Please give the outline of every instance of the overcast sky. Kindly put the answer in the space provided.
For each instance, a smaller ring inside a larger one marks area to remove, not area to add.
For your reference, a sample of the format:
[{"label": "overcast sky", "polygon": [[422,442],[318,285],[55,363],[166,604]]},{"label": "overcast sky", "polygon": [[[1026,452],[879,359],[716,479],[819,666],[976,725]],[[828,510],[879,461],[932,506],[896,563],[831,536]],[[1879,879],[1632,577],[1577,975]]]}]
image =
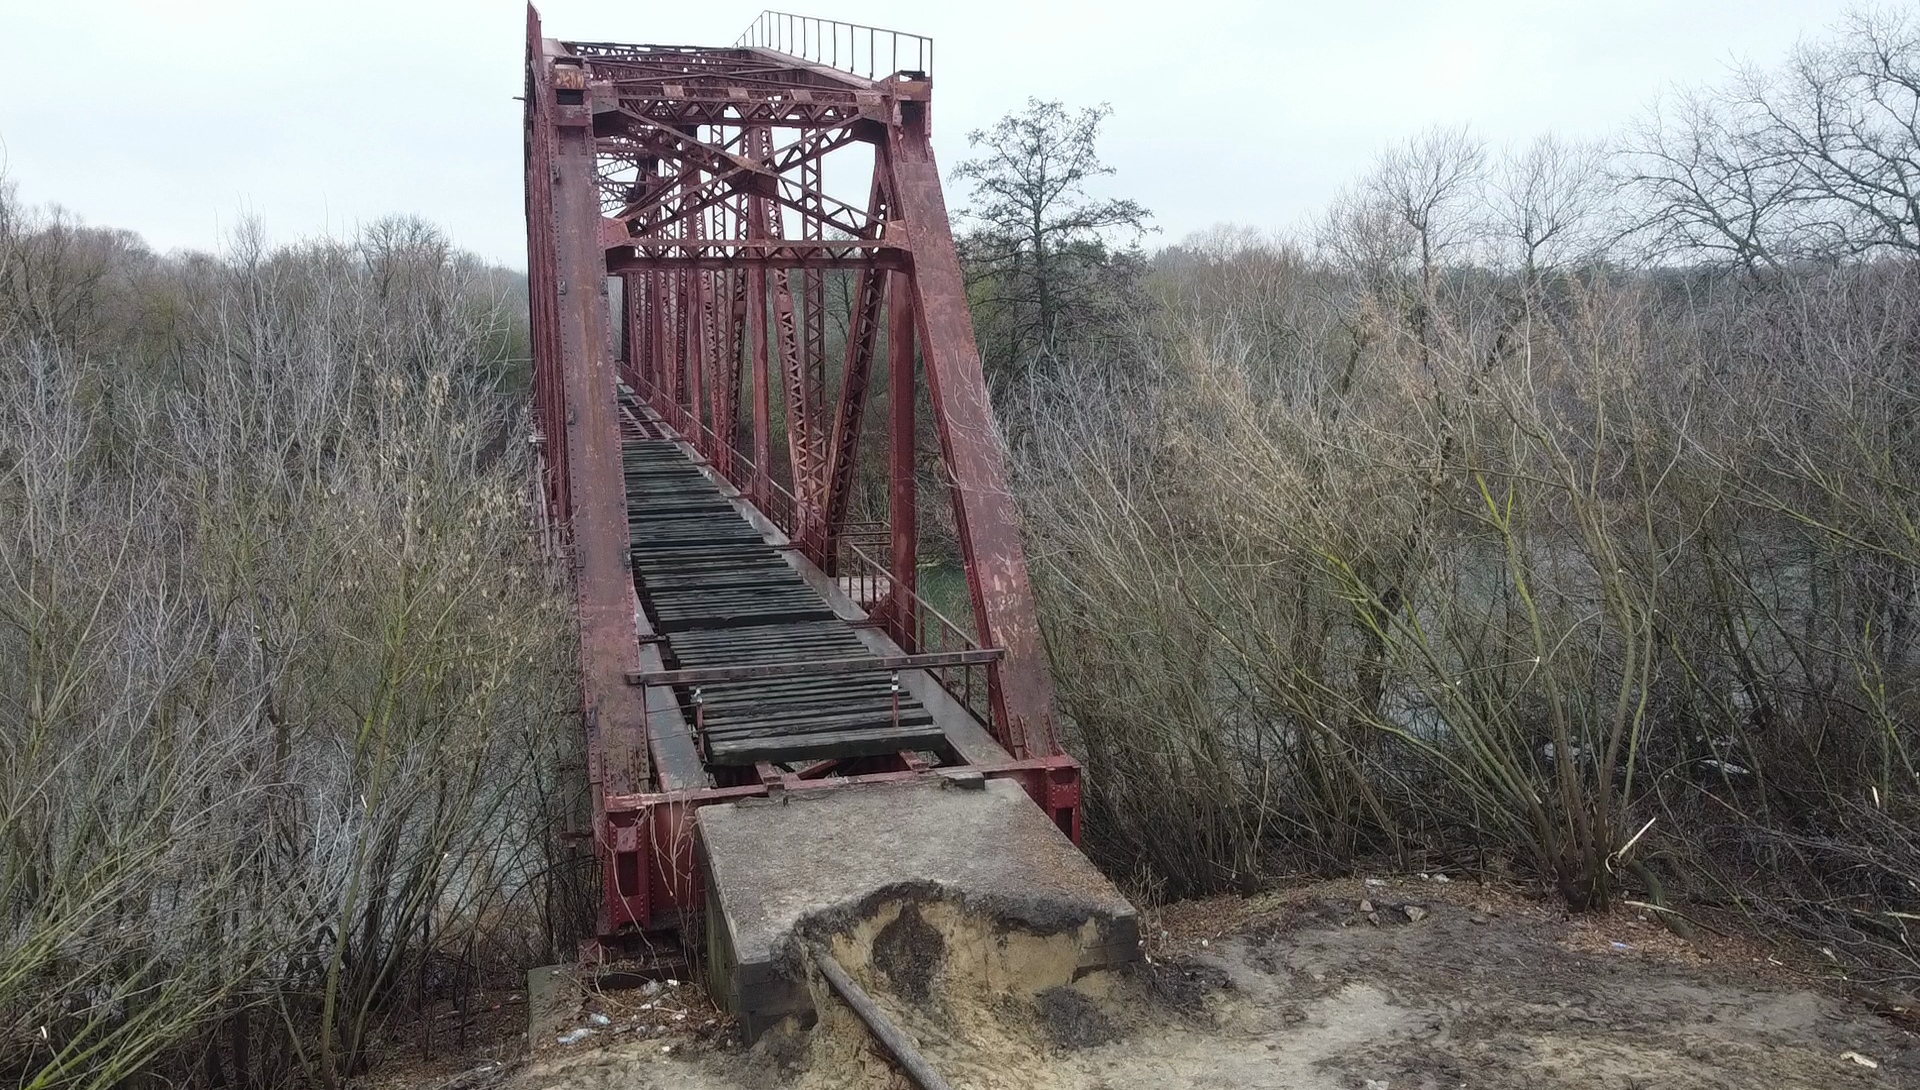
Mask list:
[{"label": "overcast sky", "polygon": [[[944,168],[966,155],[966,135],[1035,96],[1114,107],[1102,150],[1119,172],[1111,188],[1152,208],[1168,242],[1221,221],[1279,230],[1301,224],[1388,144],[1434,123],[1468,122],[1496,146],[1550,130],[1569,136],[1601,135],[1639,114],[1666,87],[1716,79],[1742,58],[1772,63],[1801,35],[1818,32],[1846,7],[1840,0],[1317,0],[1290,3],[1009,0],[794,0],[789,10],[922,33],[936,38],[934,131]],[[442,225],[462,244],[499,262],[524,267],[519,121],[524,7],[507,0],[0,0],[0,166],[30,202],[58,201],[92,223],[138,229],[158,248],[212,248],[242,214],[257,215],[276,239],[343,231],[390,212],[416,213]],[[761,6],[727,0],[553,0],[540,6],[550,37],[685,44],[730,44]]]}]

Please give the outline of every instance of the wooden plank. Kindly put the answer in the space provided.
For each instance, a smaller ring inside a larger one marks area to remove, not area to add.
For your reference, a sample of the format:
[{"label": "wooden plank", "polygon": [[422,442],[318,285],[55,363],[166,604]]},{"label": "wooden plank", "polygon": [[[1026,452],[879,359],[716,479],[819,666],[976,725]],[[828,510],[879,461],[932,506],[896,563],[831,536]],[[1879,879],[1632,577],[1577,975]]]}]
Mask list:
[{"label": "wooden plank", "polygon": [[784,762],[861,756],[894,752],[902,748],[938,747],[944,740],[944,733],[937,728],[930,725],[916,728],[859,730],[820,734],[710,743],[711,761],[717,765],[750,765],[763,761]]},{"label": "wooden plank", "polygon": [[[728,708],[705,716],[709,729],[757,729],[766,724],[784,724],[793,729],[801,729],[805,723],[819,724],[839,719],[866,721],[878,717],[893,719],[892,702],[889,698],[858,700],[844,703],[831,701],[777,705],[760,714]],[[916,704],[902,702],[901,717],[919,714],[923,709]]]},{"label": "wooden plank", "polygon": [[766,613],[739,612],[717,616],[681,615],[669,620],[662,618],[661,631],[672,633],[694,630],[723,630],[738,625],[750,625],[770,619],[804,619],[821,615],[805,613],[797,610],[786,610]]},{"label": "wooden plank", "polygon": [[708,709],[727,708],[788,700],[803,702],[820,699],[860,700],[876,697],[891,697],[891,689],[885,678],[876,683],[840,685],[822,681],[799,685],[785,683],[775,686],[749,688],[717,687],[698,687],[704,704]]},{"label": "wooden plank", "polygon": [[630,684],[684,686],[733,680],[747,680],[885,671],[920,670],[989,664],[1000,657],[999,649],[990,649],[847,658],[807,662],[763,663],[675,670],[628,672]]},{"label": "wooden plank", "polygon": [[705,733],[711,737],[731,737],[817,733],[856,729],[877,729],[896,726],[916,726],[930,720],[930,714],[920,707],[909,712],[906,708],[896,717],[889,706],[863,712],[845,712],[835,709],[823,709],[804,714],[781,714],[772,716],[706,724]]},{"label": "wooden plank", "polygon": [[[710,714],[717,710],[732,712],[742,708],[775,706],[783,702],[808,703],[826,700],[859,701],[874,699],[891,699],[893,694],[889,685],[883,681],[879,684],[842,687],[821,684],[804,688],[769,688],[749,690],[720,690],[701,688],[702,704]],[[902,692],[903,700],[910,700],[911,696]]]},{"label": "wooden plank", "polygon": [[928,711],[907,693],[894,694],[892,677],[899,669],[935,669],[993,661],[992,651],[952,656],[875,656],[820,595],[740,514],[715,483],[692,465],[682,447],[669,440],[634,439],[624,443],[623,455],[632,576],[644,610],[664,637],[670,670],[630,674],[634,684],[674,687],[684,708],[690,686],[703,690],[700,716],[711,761],[730,765],[831,759],[939,746],[945,740]]}]

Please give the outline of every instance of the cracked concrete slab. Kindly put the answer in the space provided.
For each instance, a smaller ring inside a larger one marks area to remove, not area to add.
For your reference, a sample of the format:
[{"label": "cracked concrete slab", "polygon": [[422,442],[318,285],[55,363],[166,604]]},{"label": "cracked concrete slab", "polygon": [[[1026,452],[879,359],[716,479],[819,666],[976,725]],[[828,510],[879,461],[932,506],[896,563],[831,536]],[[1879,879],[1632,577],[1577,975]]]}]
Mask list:
[{"label": "cracked concrete slab", "polygon": [[812,1012],[801,943],[824,942],[851,931],[886,902],[904,899],[948,901],[1002,933],[1050,936],[1072,934],[1081,972],[1119,964],[1138,957],[1138,925],[1134,909],[1013,781],[987,780],[969,787],[935,776],[922,783],[849,786],[840,790],[797,793],[703,808],[698,818],[698,843],[708,881],[708,938],[715,993],[742,1022],[750,1040],[784,1016]]}]

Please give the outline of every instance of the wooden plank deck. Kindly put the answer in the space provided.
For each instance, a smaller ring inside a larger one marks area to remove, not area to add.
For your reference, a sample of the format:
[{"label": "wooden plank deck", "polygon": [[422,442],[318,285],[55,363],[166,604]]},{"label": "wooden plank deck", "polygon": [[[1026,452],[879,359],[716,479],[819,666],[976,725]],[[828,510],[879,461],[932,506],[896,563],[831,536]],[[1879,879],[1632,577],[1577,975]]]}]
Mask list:
[{"label": "wooden plank deck", "polygon": [[[871,653],[865,641],[747,520],[673,440],[631,436],[623,450],[633,571],[640,602],[663,641],[662,655],[670,670],[857,658]],[[675,689],[689,721],[700,722],[701,743],[709,766],[737,766],[934,749],[944,741],[943,731],[905,683],[896,687],[889,671],[716,683]]]}]

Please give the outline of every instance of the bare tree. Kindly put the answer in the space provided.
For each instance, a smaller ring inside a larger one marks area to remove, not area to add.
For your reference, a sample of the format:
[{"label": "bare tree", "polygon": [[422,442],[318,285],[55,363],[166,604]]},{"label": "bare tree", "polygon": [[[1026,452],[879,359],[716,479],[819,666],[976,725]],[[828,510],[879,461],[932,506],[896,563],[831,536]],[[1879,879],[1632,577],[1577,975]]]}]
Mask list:
[{"label": "bare tree", "polygon": [[1631,228],[1642,240],[1646,255],[1654,259],[1707,257],[1752,271],[1779,265],[1774,243],[1785,234],[1788,208],[1795,191],[1791,172],[1755,145],[1751,126],[1741,110],[1700,92],[1689,92],[1659,107],[1641,124],[1625,168],[1626,180],[1640,198]]},{"label": "bare tree", "polygon": [[1422,283],[1430,286],[1441,264],[1473,243],[1475,204],[1481,196],[1487,157],[1485,146],[1465,126],[1435,127],[1387,152],[1365,185],[1384,208],[1412,234]]},{"label": "bare tree", "polygon": [[1393,148],[1382,155],[1369,175],[1337,201],[1321,230],[1321,243],[1331,257],[1355,272],[1368,289],[1384,298],[1391,295],[1394,307],[1408,316],[1422,369],[1431,374],[1442,273],[1449,263],[1471,261],[1481,234],[1480,212],[1485,184],[1486,147],[1464,127],[1436,127]]},{"label": "bare tree", "polygon": [[[567,942],[566,870],[548,834],[571,809],[558,767],[570,730],[564,618],[527,523],[525,453],[493,442],[520,408],[489,383],[506,309],[481,269],[430,230],[403,222],[355,239],[274,248],[249,229],[220,257],[161,261],[168,275],[131,281],[106,276],[51,310],[40,278],[30,282],[31,321],[0,333],[0,767],[0,1080],[26,1087],[341,1085],[366,1069],[383,1026],[433,1024],[428,1005],[469,999],[476,971],[525,964]],[[15,229],[16,250],[35,262],[86,235],[40,220]],[[115,330],[162,305],[187,334],[168,346]],[[179,357],[178,368],[146,366],[149,347]]]},{"label": "bare tree", "polygon": [[1642,201],[1638,224],[1655,256],[1696,254],[1723,258],[1750,271],[1800,260],[1833,261],[1887,253],[1920,254],[1920,20],[1904,9],[1859,9],[1845,16],[1830,36],[1801,43],[1781,68],[1747,66],[1726,85],[1683,92],[1655,111],[1632,140],[1625,173]]},{"label": "bare tree", "polygon": [[1494,256],[1520,269],[1523,285],[1536,292],[1545,277],[1600,254],[1607,243],[1605,208],[1608,195],[1604,148],[1598,143],[1565,141],[1549,134],[1539,137],[1520,151],[1502,156],[1488,194],[1496,252]]},{"label": "bare tree", "polygon": [[1885,251],[1920,253],[1920,23],[1909,9],[1858,10],[1845,17],[1836,38],[1800,44],[1783,71],[1772,75],[1749,72],[1734,92],[1761,122],[1755,138],[1762,153],[1791,166],[1796,185],[1792,192],[1792,235],[1784,242],[1795,251],[1826,257],[1857,257]]}]

